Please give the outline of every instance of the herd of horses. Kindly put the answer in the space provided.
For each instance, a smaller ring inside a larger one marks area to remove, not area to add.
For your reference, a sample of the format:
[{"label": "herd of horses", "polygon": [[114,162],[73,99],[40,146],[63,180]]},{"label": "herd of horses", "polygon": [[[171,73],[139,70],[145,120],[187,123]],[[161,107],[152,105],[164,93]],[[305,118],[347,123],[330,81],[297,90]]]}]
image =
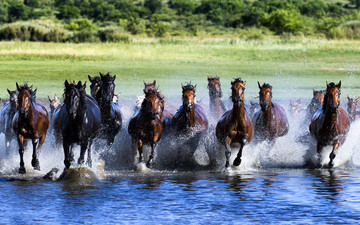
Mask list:
[{"label": "herd of horses", "polygon": [[[50,104],[50,115],[45,107],[36,102],[36,90],[26,84],[20,86],[17,82],[15,91],[8,90],[10,100],[2,106],[0,113],[0,132],[5,133],[5,144],[7,153],[12,139],[17,139],[20,157],[20,164],[19,173],[26,173],[23,157],[24,149],[28,140],[32,141],[33,151],[31,163],[35,170],[40,170],[39,154],[48,132],[55,136],[55,144],[64,146],[64,167],[68,170],[74,161],[74,155],[72,150],[75,145],[80,145],[81,150],[78,164],[84,164],[87,150],[87,165],[91,167],[91,147],[95,138],[105,139],[109,149],[114,142],[115,137],[122,127],[122,116],[118,103],[118,95],[114,95],[116,75],[101,74],[94,77],[89,76],[91,95],[86,94],[86,82],[64,82],[63,104],[59,97],[49,98]],[[231,147],[240,146],[236,157],[233,162],[233,166],[239,166],[241,162],[243,147],[253,140],[257,142],[267,141],[273,144],[278,137],[286,135],[289,130],[289,124],[286,113],[283,107],[272,101],[272,85],[265,83],[261,85],[258,81],[259,95],[259,103],[251,103],[250,107],[245,106],[245,90],[246,82],[239,78],[234,79],[231,83],[231,92],[232,108],[227,111],[221,99],[222,95],[220,77],[208,77],[209,101],[210,115],[217,121],[216,128],[216,137],[220,144],[224,146],[226,159],[225,168],[230,166]],[[175,137],[181,135],[206,134],[209,124],[205,111],[201,105],[196,102],[196,85],[188,84],[182,86],[182,104],[173,115],[165,101],[165,97],[158,89],[155,81],[150,83],[144,82],[144,96],[137,111],[129,121],[128,132],[131,137],[134,151],[138,151],[138,163],[144,162],[143,146],[148,145],[152,148],[145,166],[152,168],[154,153],[157,144],[166,131],[174,132]],[[308,124],[310,133],[317,140],[317,150],[320,166],[320,154],[323,148],[329,145],[333,147],[329,157],[329,168],[334,166],[333,161],[340,145],[344,143],[351,122],[360,116],[356,109],[358,99],[348,98],[348,114],[340,106],[341,80],[338,84],[326,82],[326,90],[317,91],[313,90],[313,97],[307,109],[304,124]],[[290,102],[295,112],[298,108],[300,102]]]}]

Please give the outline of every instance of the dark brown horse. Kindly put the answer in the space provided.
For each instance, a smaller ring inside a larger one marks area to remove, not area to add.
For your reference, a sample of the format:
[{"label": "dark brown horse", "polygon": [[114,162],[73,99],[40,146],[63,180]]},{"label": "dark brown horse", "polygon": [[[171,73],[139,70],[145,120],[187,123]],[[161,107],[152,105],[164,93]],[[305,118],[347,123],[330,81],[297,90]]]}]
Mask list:
[{"label": "dark brown horse", "polygon": [[358,111],[356,111],[358,100],[359,102],[359,97],[357,98],[350,98],[348,95],[347,99],[348,98],[347,110],[349,117],[351,121],[352,122],[360,118],[360,112]]},{"label": "dark brown horse", "polygon": [[350,125],[350,120],[347,114],[343,109],[339,107],[340,103],[340,96],[341,80],[337,85],[333,83],[326,83],[327,87],[323,105],[323,107],[317,111],[312,120],[309,128],[311,134],[317,141],[317,148],[318,158],[320,162],[320,153],[322,152],[323,148],[329,145],[333,146],[332,152],[330,154],[329,159],[330,157],[329,167],[331,168],[334,166],[333,161],[336,155],[338,147],[345,142],[347,133],[348,133]]},{"label": "dark brown horse", "polygon": [[144,90],[143,90],[145,95],[151,90],[157,92],[160,99],[160,106],[159,111],[160,119],[162,122],[164,126],[164,127],[169,126],[170,123],[171,125],[171,121],[173,117],[173,114],[168,111],[165,107],[166,106],[165,99],[164,95],[160,92],[156,86],[156,80],[153,81],[148,83],[144,81]]},{"label": "dark brown horse", "polygon": [[84,156],[87,149],[88,155],[87,163],[90,167],[92,166],[91,153],[91,147],[93,140],[96,136],[100,127],[101,119],[101,115],[99,107],[94,101],[92,97],[86,94],[86,81],[83,86],[80,80],[78,83],[69,83],[66,79],[65,84],[64,95],[64,103],[61,107],[58,113],[54,113],[54,126],[55,136],[62,138],[65,158],[64,163],[66,168],[68,169],[73,161],[74,162],[72,149],[75,144],[79,144],[81,147],[81,152],[78,160],[78,164],[83,164],[85,160],[84,161]]},{"label": "dark brown horse", "polygon": [[[100,92],[101,86],[101,78],[99,76],[95,77],[90,77],[92,76],[88,75],[88,78],[91,84],[90,87],[90,93],[92,97],[96,100],[96,104],[97,103],[100,101],[101,95],[101,90]],[[103,75],[101,74],[103,73],[99,72],[100,75]]]},{"label": "dark brown horse", "polygon": [[206,116],[202,107],[195,102],[195,96],[196,86],[189,84],[185,86],[182,85],[182,99],[183,103],[182,104],[174,116],[172,120],[172,126],[176,131],[183,132],[187,132],[196,131],[205,132],[208,127],[208,121]]},{"label": "dark brown horse", "polygon": [[32,85],[30,88],[26,83],[24,86],[20,86],[16,83],[18,93],[18,110],[14,116],[13,121],[13,129],[17,137],[18,143],[19,145],[20,163],[19,173],[26,173],[23,157],[24,151],[24,139],[31,139],[33,146],[33,152],[32,159],[31,163],[35,170],[40,170],[39,156],[41,149],[42,145],[45,141],[47,130],[49,126],[49,120],[48,113],[45,107],[39,104],[35,103],[32,99],[31,90],[32,92]]},{"label": "dark brown horse", "polygon": [[223,103],[220,98],[222,97],[222,92],[221,88],[220,77],[212,77],[214,78],[207,77],[208,81],[209,97],[209,107],[211,116],[216,120],[218,120],[226,111],[226,109]]},{"label": "dark brown horse", "polygon": [[253,118],[253,121],[255,133],[255,138],[258,140],[268,140],[272,142],[278,137],[283,136],[287,134],[289,129],[289,125],[287,117],[285,111],[281,106],[277,104],[272,102],[272,86],[266,83],[262,85],[258,81],[258,86],[260,90],[259,95],[259,103],[261,107],[255,114]]},{"label": "dark brown horse", "polygon": [[[313,89],[313,97],[310,103],[307,107],[306,112],[307,110],[306,117],[307,121],[310,121],[315,113],[318,109],[322,108],[324,100],[325,92],[325,90],[315,91],[317,90]],[[308,122],[307,123],[308,125]]]},{"label": "dark brown horse", "polygon": [[151,153],[148,161],[146,166],[150,168],[152,166],[152,162],[154,155],[154,151],[157,143],[161,137],[163,129],[163,125],[159,115],[159,109],[161,105],[162,98],[158,92],[151,89],[147,91],[141,108],[130,120],[128,128],[128,132],[132,138],[133,148],[138,150],[140,163],[144,161],[143,150],[144,144],[150,144],[151,148]]},{"label": "dark brown horse", "polygon": [[119,107],[117,103],[113,102],[115,87],[115,83],[116,75],[112,76],[108,73],[104,75],[100,73],[101,82],[100,93],[100,98],[98,101],[100,107],[101,115],[101,127],[99,133],[99,137],[107,140],[107,144],[110,148],[114,142],[115,137],[121,129],[122,125],[122,116]]},{"label": "dark brown horse", "polygon": [[217,124],[216,129],[216,135],[220,143],[224,144],[226,148],[225,157],[226,155],[226,162],[225,167],[229,167],[229,160],[231,153],[231,144],[236,143],[240,143],[240,148],[238,152],[237,156],[233,162],[234,166],[239,166],[241,162],[242,151],[245,143],[250,143],[253,137],[254,129],[250,118],[245,110],[244,103],[244,94],[246,81],[242,81],[242,80],[238,78],[231,82],[232,88],[232,94],[233,108],[225,113]]}]

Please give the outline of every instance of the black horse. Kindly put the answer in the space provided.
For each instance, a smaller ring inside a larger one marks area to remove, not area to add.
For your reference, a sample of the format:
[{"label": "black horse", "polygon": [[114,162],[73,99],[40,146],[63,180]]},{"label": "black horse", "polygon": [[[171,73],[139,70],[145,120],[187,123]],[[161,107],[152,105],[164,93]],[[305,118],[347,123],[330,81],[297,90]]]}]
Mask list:
[{"label": "black horse", "polygon": [[55,134],[57,136],[61,135],[63,141],[63,145],[65,157],[64,164],[68,169],[73,161],[74,161],[73,156],[72,148],[74,144],[79,144],[81,147],[81,152],[78,160],[78,164],[84,164],[84,156],[87,149],[88,151],[88,156],[87,163],[90,167],[92,166],[91,155],[91,149],[92,141],[96,136],[100,127],[101,119],[101,114],[98,105],[94,102],[92,97],[85,93],[86,83],[83,86],[80,80],[78,83],[69,83],[66,79],[65,83],[64,98],[64,102],[58,114],[54,114],[54,131],[61,134]]},{"label": "black horse", "polygon": [[[115,137],[121,129],[122,125],[122,116],[119,107],[117,103],[113,101],[115,86],[114,80],[116,79],[116,75],[112,76],[108,73],[104,75],[100,73],[100,90],[98,90],[96,94],[94,93],[96,100],[98,101],[101,113],[101,125],[99,134],[99,138],[107,140],[107,144],[110,148],[114,141]],[[95,89],[95,86],[91,87]],[[92,92],[96,90],[91,90]],[[93,78],[94,80],[97,78]]]}]

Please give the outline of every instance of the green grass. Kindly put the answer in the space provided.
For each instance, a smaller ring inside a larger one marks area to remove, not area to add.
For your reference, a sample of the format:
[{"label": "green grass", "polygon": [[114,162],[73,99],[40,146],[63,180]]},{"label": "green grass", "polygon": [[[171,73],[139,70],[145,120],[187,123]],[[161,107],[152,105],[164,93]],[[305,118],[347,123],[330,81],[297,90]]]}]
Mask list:
[{"label": "green grass", "polygon": [[282,42],[274,40],[256,41],[248,41],[221,39],[170,39],[159,42],[151,39],[142,39],[130,44],[99,43],[95,44],[65,44],[18,42],[0,42],[0,97],[8,99],[6,88],[15,90],[15,82],[21,84],[26,82],[38,88],[38,98],[44,98],[48,95],[62,95],[64,79],[87,81],[87,75],[95,76],[100,72],[110,72],[117,75],[116,82],[116,92],[121,92],[123,97],[132,97],[141,94],[143,87],[142,80],[151,81],[155,78],[166,96],[179,96],[181,92],[181,83],[191,82],[198,85],[197,91],[199,96],[206,96],[207,91],[206,84],[206,76],[220,76],[225,91],[224,96],[229,96],[230,82],[234,77],[241,77],[247,81],[247,96],[255,97],[258,91],[256,82],[270,82],[278,96],[289,96],[289,91],[295,98],[311,98],[311,88],[324,89],[326,81],[337,81],[342,80],[343,88],[343,97],[347,95],[360,95],[359,73],[360,69],[360,42],[352,41],[302,40],[290,42]]}]

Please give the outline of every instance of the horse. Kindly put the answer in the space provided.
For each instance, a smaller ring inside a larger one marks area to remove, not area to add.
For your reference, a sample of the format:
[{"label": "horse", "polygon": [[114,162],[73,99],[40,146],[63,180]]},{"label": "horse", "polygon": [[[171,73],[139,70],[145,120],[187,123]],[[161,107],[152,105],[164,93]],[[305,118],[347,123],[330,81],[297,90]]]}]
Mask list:
[{"label": "horse", "polygon": [[208,84],[209,94],[210,112],[212,116],[215,120],[218,120],[226,111],[226,109],[223,103],[220,98],[222,97],[222,92],[221,88],[220,77],[214,77],[210,78],[208,75]]},{"label": "horse", "polygon": [[8,88],[7,90],[9,94],[9,101],[4,104],[0,111],[0,133],[4,133],[5,137],[5,145],[6,153],[8,154],[9,152],[10,144],[12,140],[16,138],[15,134],[12,127],[12,121],[18,107],[18,90],[12,91],[11,92]]},{"label": "horse", "polygon": [[101,121],[101,113],[99,108],[91,96],[87,95],[85,90],[86,88],[86,81],[83,86],[80,80],[77,84],[74,82],[70,83],[66,80],[64,84],[65,85],[64,94],[64,103],[57,114],[54,114],[54,129],[56,132],[56,136],[61,136],[63,142],[63,146],[65,158],[64,163],[66,169],[70,169],[71,163],[74,161],[72,149],[75,143],[81,145],[81,152],[78,160],[78,164],[84,164],[84,156],[87,149],[88,152],[87,165],[92,168],[91,151],[91,147],[93,140],[96,136],[100,127]]},{"label": "horse", "polygon": [[[143,91],[146,97],[147,92],[148,92],[151,90],[157,92],[160,99],[160,107],[158,110],[159,116],[160,114],[160,119],[165,127],[169,126],[170,123],[171,125],[171,121],[173,117],[173,114],[171,113],[166,109],[165,108],[166,102],[165,104],[165,99],[164,95],[160,92],[156,86],[156,80],[153,80],[155,81],[146,83],[148,82],[143,81],[144,83],[144,87]],[[138,102],[137,104],[139,104]]]},{"label": "horse", "polygon": [[319,108],[322,108],[324,100],[325,92],[325,90],[321,90],[317,91],[314,89],[313,90],[313,97],[309,105],[307,106],[306,111],[307,111],[306,115],[306,119],[307,119],[306,123],[307,125],[309,120],[310,121],[311,120],[313,116]]},{"label": "horse", "polygon": [[113,102],[115,86],[114,80],[116,79],[116,75],[112,76],[108,73],[104,75],[100,73],[101,82],[100,93],[100,97],[98,101],[100,107],[101,115],[101,127],[99,133],[99,137],[107,139],[107,144],[110,148],[114,142],[115,137],[121,129],[122,125],[122,116],[119,107],[117,103]]},{"label": "horse", "polygon": [[360,112],[358,111],[356,111],[357,104],[359,100],[359,96],[358,98],[350,98],[348,95],[347,99],[348,97],[347,111],[351,122],[352,122],[360,118]]},{"label": "horse", "polygon": [[297,101],[290,100],[290,110],[293,115],[293,116],[298,117],[301,113],[302,109],[303,111],[302,103],[300,99],[296,100]]},{"label": "horse", "polygon": [[244,103],[244,93],[245,89],[246,81],[243,81],[239,78],[238,78],[231,82],[232,88],[232,96],[233,108],[225,113],[221,118],[217,124],[216,129],[216,136],[220,143],[224,144],[226,148],[225,157],[226,155],[226,161],[225,168],[229,167],[229,160],[231,153],[231,145],[234,143],[240,143],[240,148],[236,157],[233,163],[234,166],[239,166],[241,162],[242,152],[245,143],[250,143],[253,137],[254,129],[250,118],[245,110]]},{"label": "horse", "polygon": [[[101,90],[100,92],[101,86],[101,77],[97,76],[98,77],[92,77],[89,75],[88,74],[88,78],[91,84],[90,87],[90,92],[91,96],[95,99],[97,104],[100,100],[101,96]],[[103,73],[99,72],[100,75],[103,75],[101,74]]]},{"label": "horse", "polygon": [[194,131],[206,132],[208,125],[208,121],[203,109],[201,106],[195,103],[195,97],[196,85],[187,84],[186,86],[182,85],[182,98],[183,102],[172,119],[171,125],[176,131],[184,133]]},{"label": "horse", "polygon": [[329,167],[331,168],[334,166],[333,161],[336,155],[338,147],[345,142],[347,133],[348,133],[350,126],[350,120],[347,114],[340,106],[340,96],[341,80],[338,84],[325,82],[327,86],[326,93],[324,99],[323,107],[316,112],[311,121],[309,128],[311,135],[316,139],[317,143],[317,152],[320,165],[320,155],[324,147],[330,145],[334,146],[332,150],[329,157],[330,158]]},{"label": "horse", "polygon": [[154,152],[157,142],[160,140],[162,133],[164,127],[159,114],[159,108],[161,107],[161,103],[162,99],[158,91],[151,89],[146,92],[144,101],[142,102],[142,106],[140,110],[131,118],[128,127],[128,132],[132,138],[133,148],[137,148],[139,155],[139,163],[144,162],[143,149],[143,144],[150,144],[151,148],[151,153],[148,160],[147,165],[148,168],[151,168],[154,156]]},{"label": "horse", "polygon": [[48,96],[49,103],[50,113],[50,122],[52,118],[55,110],[58,108],[60,108],[62,104],[61,105],[61,101],[59,97],[55,95],[53,98],[50,98],[50,96]]},{"label": "horse", "polygon": [[254,125],[255,135],[256,140],[267,140],[273,143],[277,137],[283,136],[287,134],[289,129],[289,125],[287,117],[285,111],[281,106],[277,104],[272,102],[272,86],[266,83],[262,85],[258,81],[258,86],[260,90],[259,93],[259,103],[261,107],[255,114],[252,121]]},{"label": "horse", "polygon": [[49,118],[48,113],[45,107],[33,101],[33,97],[31,93],[32,89],[32,86],[28,87],[28,85],[20,86],[16,83],[18,94],[18,109],[13,118],[12,125],[13,123],[13,129],[18,141],[20,158],[20,164],[19,173],[26,173],[26,170],[24,166],[23,153],[24,155],[24,139],[31,139],[33,146],[33,152],[32,159],[31,163],[35,170],[40,170],[39,155],[43,144],[45,140],[47,131],[49,126]]}]

